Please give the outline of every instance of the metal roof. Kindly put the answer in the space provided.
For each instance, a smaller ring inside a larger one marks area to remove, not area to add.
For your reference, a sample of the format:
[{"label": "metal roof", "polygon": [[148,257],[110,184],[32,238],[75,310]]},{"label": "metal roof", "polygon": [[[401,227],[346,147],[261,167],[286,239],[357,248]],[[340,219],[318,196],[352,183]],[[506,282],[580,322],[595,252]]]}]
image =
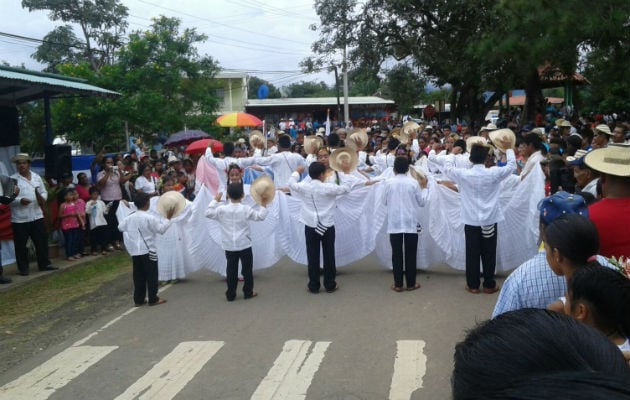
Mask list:
[{"label": "metal roof", "polygon": [[27,70],[23,69],[0,66],[0,105],[15,105],[45,97],[46,95],[52,97],[63,95],[72,95],[114,97],[120,96],[119,93],[88,84],[86,80],[59,75]]},{"label": "metal roof", "polygon": [[[318,97],[316,98],[288,98],[266,99],[248,99],[246,106],[247,107],[287,106],[305,106],[328,105],[332,106],[337,104],[337,97]],[[374,105],[395,104],[394,100],[388,100],[375,96],[359,96],[355,97],[348,97],[348,105]],[[344,102],[343,98],[339,98],[342,105]]]}]

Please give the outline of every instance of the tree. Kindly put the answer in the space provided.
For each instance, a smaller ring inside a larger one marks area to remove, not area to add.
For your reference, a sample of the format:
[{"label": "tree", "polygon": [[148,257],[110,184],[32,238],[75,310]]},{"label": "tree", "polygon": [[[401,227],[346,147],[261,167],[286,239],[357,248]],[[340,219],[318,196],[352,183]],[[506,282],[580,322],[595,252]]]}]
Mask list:
[{"label": "tree", "polygon": [[397,105],[400,115],[406,115],[412,113],[414,105],[419,103],[421,94],[424,90],[424,83],[415,71],[406,64],[398,64],[387,73],[384,85],[383,94],[387,97],[393,99]]},{"label": "tree", "polygon": [[302,82],[290,84],[286,89],[290,97],[294,98],[309,97],[331,97],[337,95],[332,88],[328,87],[324,81],[318,82],[310,82],[300,81]]},{"label": "tree", "polygon": [[82,142],[94,142],[97,146],[112,141],[124,144],[125,122],[132,135],[148,137],[154,133],[170,134],[185,127],[202,129],[210,133],[214,130],[212,114],[218,106],[218,100],[215,95],[219,83],[213,78],[219,66],[209,57],[198,55],[195,45],[205,40],[205,36],[197,33],[195,29],[186,29],[180,32],[180,20],[173,18],[160,17],[154,20],[150,30],[143,32],[137,31],[130,34],[128,43],[119,51],[117,64],[102,67],[98,72],[93,71],[88,64],[72,65],[66,64],[58,67],[63,74],[87,79],[90,83],[122,93],[122,97],[114,101],[98,98],[79,99],[73,98],[57,100],[54,105],[54,125],[57,131],[67,134],[69,139]]},{"label": "tree", "polygon": [[254,76],[249,78],[248,87],[248,97],[251,99],[258,98],[257,96],[258,90],[261,85],[266,85],[268,89],[268,98],[280,98],[281,96],[279,89],[272,84],[267,81]]},{"label": "tree", "polygon": [[83,40],[79,41],[72,31],[71,26],[58,27],[47,35],[44,42],[38,50],[35,57],[38,61],[47,63],[49,70],[63,62],[74,62],[78,53],[96,72],[104,65],[113,63],[116,50],[121,47],[123,36],[128,25],[126,19],[128,15],[128,9],[118,0],[22,0],[22,7],[31,11],[35,10],[50,11],[49,18],[54,21],[61,21],[67,24],[76,24],[80,27]]}]

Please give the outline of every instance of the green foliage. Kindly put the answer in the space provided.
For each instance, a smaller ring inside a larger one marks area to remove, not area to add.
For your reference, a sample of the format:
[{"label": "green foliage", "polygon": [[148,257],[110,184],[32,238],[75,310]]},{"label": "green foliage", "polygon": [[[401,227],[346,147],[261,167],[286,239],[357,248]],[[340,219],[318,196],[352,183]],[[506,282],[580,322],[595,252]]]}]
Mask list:
[{"label": "green foliage", "polygon": [[331,97],[336,96],[336,91],[335,93],[334,88],[328,87],[326,83],[322,81],[318,83],[316,82],[308,82],[302,81],[298,83],[294,83],[285,88],[288,93],[289,97],[295,98],[308,97]]},{"label": "green foliage", "polygon": [[400,114],[405,115],[413,112],[413,106],[419,103],[421,94],[424,90],[424,83],[415,71],[406,64],[399,64],[387,72],[386,78],[384,83],[383,94],[385,97],[393,99],[397,104]]}]

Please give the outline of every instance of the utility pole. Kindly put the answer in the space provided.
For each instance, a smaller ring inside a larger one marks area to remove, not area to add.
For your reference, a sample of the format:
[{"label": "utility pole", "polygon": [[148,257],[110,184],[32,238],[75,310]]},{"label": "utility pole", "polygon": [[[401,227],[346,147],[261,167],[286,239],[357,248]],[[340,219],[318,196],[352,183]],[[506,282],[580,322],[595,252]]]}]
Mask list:
[{"label": "utility pole", "polygon": [[344,126],[348,128],[350,120],[349,115],[348,92],[348,77],[347,70],[346,51],[346,47],[344,44],[343,55],[343,74],[344,106]]},{"label": "utility pole", "polygon": [[338,119],[341,115],[340,96],[339,87],[339,83],[338,70],[337,65],[334,65],[335,79],[335,85],[337,101],[337,117]]}]

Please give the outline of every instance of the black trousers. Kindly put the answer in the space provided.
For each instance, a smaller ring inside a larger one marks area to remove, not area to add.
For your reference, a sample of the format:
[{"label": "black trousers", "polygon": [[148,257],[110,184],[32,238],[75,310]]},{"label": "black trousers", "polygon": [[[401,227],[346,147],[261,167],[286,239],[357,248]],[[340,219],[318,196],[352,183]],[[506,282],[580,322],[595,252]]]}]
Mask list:
[{"label": "black trousers", "polygon": [[119,206],[120,200],[114,200],[106,202],[107,204],[112,203],[108,212],[105,216],[107,223],[107,230],[106,241],[108,245],[113,243],[117,241],[122,241],[122,233],[118,229],[118,221],[116,216],[116,212]]},{"label": "black trousers", "polygon": [[157,293],[158,291],[158,265],[157,261],[150,260],[148,253],[146,254],[132,257],[134,290],[134,304],[143,304],[147,295],[149,304],[157,303],[158,299]]},{"label": "black trousers", "polygon": [[390,235],[390,242],[392,250],[392,262],[395,287],[403,287],[403,270],[407,288],[413,288],[416,283],[416,263],[417,255],[418,233],[396,233]]},{"label": "black trousers", "polygon": [[227,300],[231,301],[235,299],[238,282],[238,268],[239,260],[241,261],[242,269],[241,269],[244,280],[243,291],[245,299],[252,297],[254,284],[253,283],[253,257],[252,248],[250,247],[239,251],[225,251],[227,263],[227,267],[226,271],[227,275],[227,287],[226,296]]},{"label": "black trousers", "polygon": [[90,243],[92,252],[97,252],[100,246],[100,251],[105,251],[107,244],[105,237],[106,236],[108,227],[106,226],[99,226],[90,230]]},{"label": "black trousers", "polygon": [[497,285],[494,278],[496,265],[497,229],[497,223],[484,227],[465,225],[466,259],[466,278],[468,287],[472,289],[478,289],[480,285],[480,260],[483,267],[483,288],[493,288]]},{"label": "black trousers", "polygon": [[29,267],[27,248],[27,242],[30,237],[35,247],[36,251],[38,267],[41,270],[50,265],[50,261],[48,257],[47,231],[44,222],[44,218],[33,221],[22,223],[12,223],[16,259],[17,267],[20,273],[28,273]]},{"label": "black trousers", "polygon": [[325,290],[333,290],[336,286],[335,239],[335,230],[334,226],[329,227],[323,236],[318,234],[314,228],[305,225],[305,235],[308,266],[308,274],[309,278],[308,287],[309,291],[316,292],[320,290],[320,245],[323,253],[324,285]]}]

